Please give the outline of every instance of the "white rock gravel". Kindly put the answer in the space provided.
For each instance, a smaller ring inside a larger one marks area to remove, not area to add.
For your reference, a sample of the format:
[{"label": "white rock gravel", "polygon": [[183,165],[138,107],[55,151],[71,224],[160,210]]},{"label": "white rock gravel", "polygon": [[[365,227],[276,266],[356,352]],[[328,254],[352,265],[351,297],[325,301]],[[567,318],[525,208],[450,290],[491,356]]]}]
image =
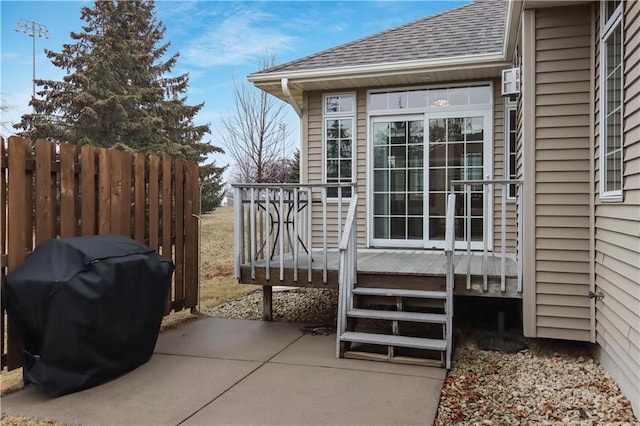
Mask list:
[{"label": "white rock gravel", "polygon": [[[438,426],[455,424],[490,425],[555,425],[559,424],[582,425],[640,425],[633,413],[629,401],[623,396],[615,383],[599,364],[591,357],[587,346],[569,342],[525,339],[529,349],[513,354],[480,350],[475,342],[482,332],[466,333],[459,331],[452,366],[444,383],[436,422]],[[273,312],[275,321],[308,323],[317,326],[336,327],[337,291],[328,289],[297,289],[273,293]],[[258,320],[262,318],[262,292],[258,291],[209,309],[203,314],[215,317]]]}]

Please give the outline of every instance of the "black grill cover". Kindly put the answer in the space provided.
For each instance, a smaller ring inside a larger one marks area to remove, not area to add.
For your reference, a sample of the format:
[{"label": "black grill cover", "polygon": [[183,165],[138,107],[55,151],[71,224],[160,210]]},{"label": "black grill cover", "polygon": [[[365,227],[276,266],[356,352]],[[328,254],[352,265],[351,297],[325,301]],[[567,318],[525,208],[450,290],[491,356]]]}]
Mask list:
[{"label": "black grill cover", "polygon": [[2,289],[2,302],[11,323],[24,344],[24,382],[36,384],[44,392],[57,396],[96,386],[135,368],[149,360],[155,347],[171,281],[173,264],[145,245],[120,235],[104,235],[50,240],[37,247],[34,253],[8,275]]}]

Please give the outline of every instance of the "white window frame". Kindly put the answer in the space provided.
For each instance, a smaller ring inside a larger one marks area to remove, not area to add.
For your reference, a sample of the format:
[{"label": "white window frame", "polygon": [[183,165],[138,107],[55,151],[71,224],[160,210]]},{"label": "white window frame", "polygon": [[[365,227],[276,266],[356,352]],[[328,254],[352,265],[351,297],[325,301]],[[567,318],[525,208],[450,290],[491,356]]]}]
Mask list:
[{"label": "white window frame", "polygon": [[[504,180],[517,179],[517,174],[516,170],[511,170],[511,157],[517,147],[517,141],[513,152],[511,151],[510,140],[510,135],[512,131],[517,132],[517,102],[505,97],[504,124],[504,154],[503,163],[504,165],[503,170]],[[512,196],[512,187],[515,192],[516,187],[511,184],[507,191],[507,201],[515,201],[516,197],[514,192]],[[510,121],[510,111],[516,111],[516,118],[512,124]],[[515,163],[513,168],[516,168]],[[511,127],[513,125],[513,130]]]},{"label": "white window frame", "polygon": [[[606,1],[601,3],[601,26],[600,49],[600,96],[601,100],[600,109],[600,199],[603,201],[621,201],[623,196],[623,161],[624,131],[623,127],[624,113],[624,91],[623,87],[624,75],[624,29],[623,20],[624,0],[619,4],[611,16],[607,18],[607,6]],[[621,60],[620,101],[620,174],[619,176],[620,188],[612,191],[607,191],[607,159],[606,155],[608,142],[607,137],[607,122],[606,118],[607,114],[607,77],[606,73],[607,63],[607,40],[619,25],[621,37],[620,42]]]},{"label": "white window frame", "polygon": [[[327,180],[327,122],[337,120],[351,120],[353,132],[352,136],[351,159],[351,182],[356,183],[356,177],[357,129],[357,97],[355,92],[344,92],[342,93],[327,93],[323,95],[323,103],[322,108],[323,112],[322,139],[322,179],[324,184],[330,183]],[[331,112],[327,111],[327,99],[333,97],[351,97],[353,107],[351,112]],[[339,198],[328,196],[328,200],[336,200]],[[347,200],[351,197],[344,196],[342,198]]]}]

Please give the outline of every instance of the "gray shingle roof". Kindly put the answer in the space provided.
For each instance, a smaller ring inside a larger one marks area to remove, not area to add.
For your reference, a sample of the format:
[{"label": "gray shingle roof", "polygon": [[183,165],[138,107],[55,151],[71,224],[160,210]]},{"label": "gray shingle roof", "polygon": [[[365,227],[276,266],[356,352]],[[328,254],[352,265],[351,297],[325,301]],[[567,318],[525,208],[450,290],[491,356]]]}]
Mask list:
[{"label": "gray shingle roof", "polygon": [[502,53],[506,12],[506,0],[476,0],[471,3],[408,23],[373,35],[264,70],[253,75],[262,75],[277,72],[299,71],[363,65],[369,65],[462,56],[479,54]]}]

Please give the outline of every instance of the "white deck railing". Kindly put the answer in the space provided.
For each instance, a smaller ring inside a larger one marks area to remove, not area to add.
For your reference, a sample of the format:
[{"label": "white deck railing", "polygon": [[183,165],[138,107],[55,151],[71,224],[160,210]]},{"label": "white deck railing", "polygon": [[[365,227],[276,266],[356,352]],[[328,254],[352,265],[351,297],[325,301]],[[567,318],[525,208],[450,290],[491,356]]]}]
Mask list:
[{"label": "white deck railing", "polygon": [[[234,210],[235,214],[234,237],[235,277],[240,279],[242,265],[251,265],[251,278],[255,280],[257,268],[264,268],[266,279],[285,280],[285,260],[293,261],[293,280],[297,282],[305,271],[300,268],[300,256],[306,256],[306,280],[312,282],[313,264],[321,266],[324,284],[328,282],[328,249],[338,249],[343,232],[344,212],[354,204],[357,198],[355,184],[238,184],[234,186]],[[321,259],[311,258],[313,251],[314,241],[320,244]],[[270,277],[273,269],[278,271],[278,277]],[[321,236],[312,234],[321,230]],[[336,231],[330,234],[329,228]]]},{"label": "white deck railing", "polygon": [[[472,190],[482,185],[482,221],[483,225],[481,242],[482,246],[482,263],[483,291],[488,291],[488,256],[499,256],[500,262],[500,288],[501,292],[506,292],[506,267],[508,259],[515,260],[517,267],[517,291],[522,293],[522,264],[521,260],[522,248],[522,205],[521,198],[523,181],[517,180],[457,180],[451,182],[451,190],[448,201],[446,216],[447,226],[450,226],[452,250],[459,249],[461,245],[455,242],[461,242],[466,252],[466,272],[466,287],[469,291],[471,287],[472,236],[471,221]],[[463,238],[458,238],[456,234],[455,219],[456,196],[463,196],[464,220]],[[507,246],[507,222],[515,221],[515,244],[510,250]],[[499,212],[490,207],[490,203],[495,204],[496,189],[501,191]],[[508,200],[515,199],[515,212],[511,212],[513,218],[508,217],[507,206]],[[500,250],[490,249],[489,245],[493,240],[493,244],[499,238],[500,244]],[[515,197],[509,197],[509,189],[512,185],[515,189]],[[489,228],[489,224],[493,224],[498,220],[501,226]],[[455,262],[453,253],[449,261],[450,265]]]},{"label": "white deck railing", "polygon": [[345,321],[347,312],[353,308],[353,297],[352,293],[357,280],[357,234],[356,230],[357,218],[357,201],[358,197],[355,193],[348,210],[344,230],[342,234],[339,249],[339,271],[338,269],[339,293],[337,323],[337,335],[336,356],[340,358],[340,337],[346,330],[346,326]]}]

